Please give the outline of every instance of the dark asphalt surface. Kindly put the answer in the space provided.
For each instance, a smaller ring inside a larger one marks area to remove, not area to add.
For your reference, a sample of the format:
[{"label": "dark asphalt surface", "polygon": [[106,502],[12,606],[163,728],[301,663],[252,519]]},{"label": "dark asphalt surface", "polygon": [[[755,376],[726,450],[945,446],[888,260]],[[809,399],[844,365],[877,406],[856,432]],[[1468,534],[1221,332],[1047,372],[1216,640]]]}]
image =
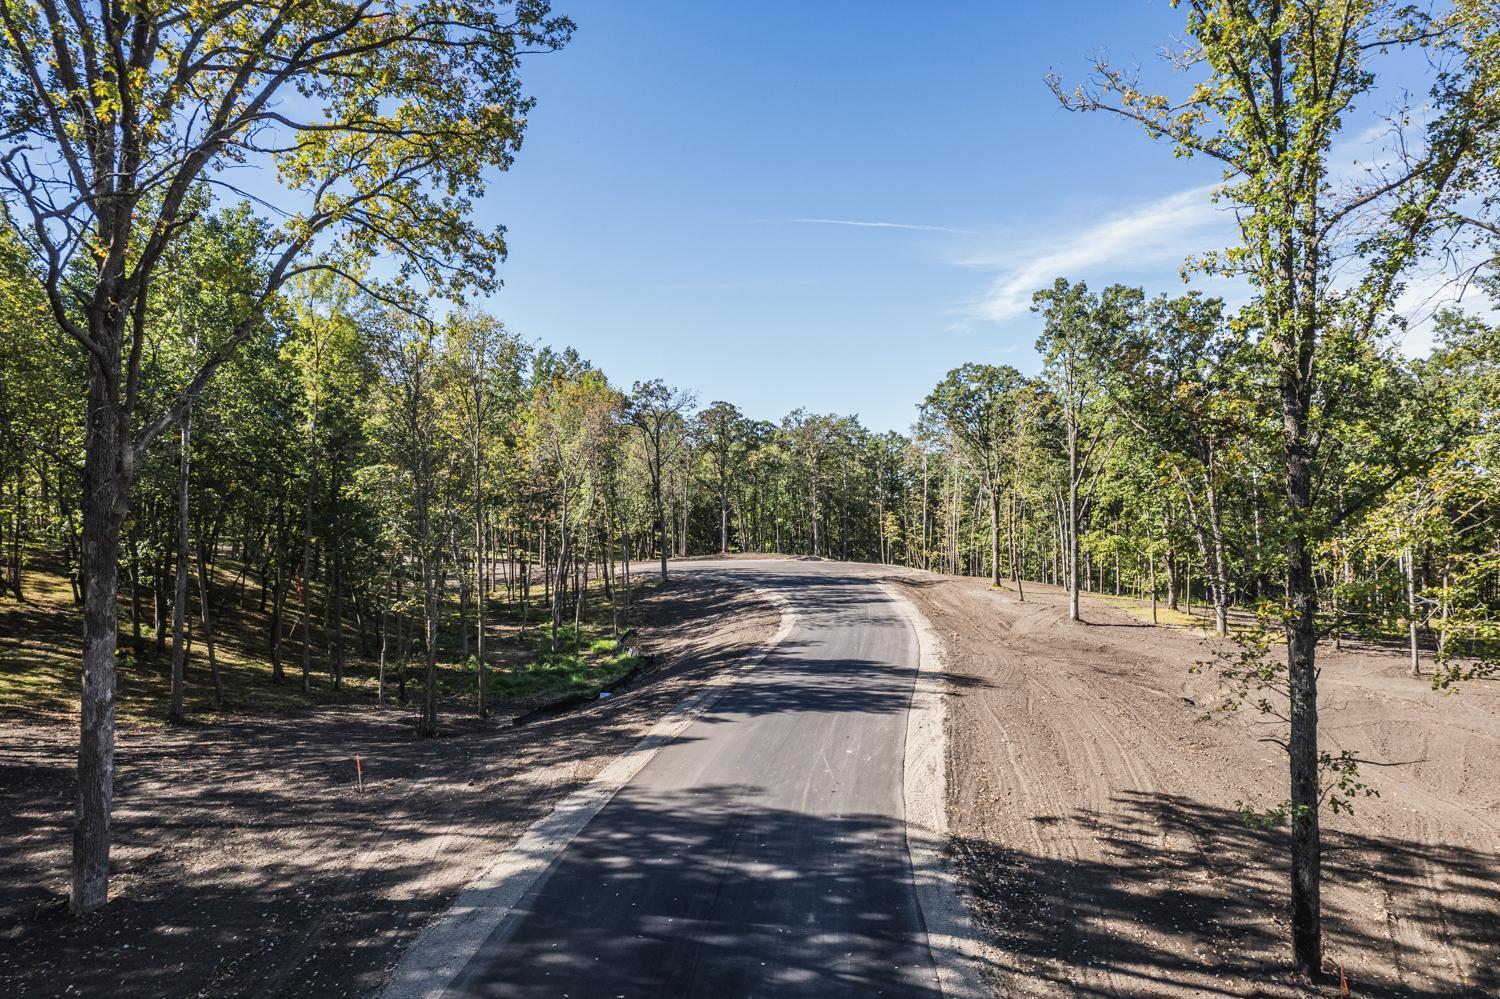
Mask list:
[{"label": "dark asphalt surface", "polygon": [[676,572],[727,569],[779,590],[797,611],[799,623],[783,644],[643,768],[592,820],[453,982],[449,995],[536,999],[632,999],[776,997],[939,996],[905,845],[902,785],[906,720],[915,674],[917,640],[876,584],[832,563],[748,562],[683,564]]}]

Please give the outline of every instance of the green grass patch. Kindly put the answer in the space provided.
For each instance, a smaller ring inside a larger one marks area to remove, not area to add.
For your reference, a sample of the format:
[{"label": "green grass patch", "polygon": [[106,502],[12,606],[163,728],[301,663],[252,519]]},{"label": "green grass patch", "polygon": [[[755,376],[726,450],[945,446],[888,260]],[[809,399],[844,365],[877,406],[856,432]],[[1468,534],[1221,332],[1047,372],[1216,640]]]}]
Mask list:
[{"label": "green grass patch", "polygon": [[489,687],[499,697],[517,697],[549,693],[566,694],[593,694],[606,688],[642,664],[642,659],[626,650],[618,638],[599,636],[595,627],[585,624],[576,636],[571,625],[559,628],[557,650],[553,652],[550,629],[542,628],[528,632],[525,641],[531,654],[531,661],[508,670],[491,670]]}]

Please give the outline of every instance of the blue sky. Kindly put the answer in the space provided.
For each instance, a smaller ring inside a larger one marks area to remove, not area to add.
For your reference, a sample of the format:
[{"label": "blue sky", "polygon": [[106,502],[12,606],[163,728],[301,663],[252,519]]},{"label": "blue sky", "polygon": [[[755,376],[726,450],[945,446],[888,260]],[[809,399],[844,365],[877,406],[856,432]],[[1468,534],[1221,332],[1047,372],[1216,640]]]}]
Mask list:
[{"label": "blue sky", "polygon": [[875,430],[906,429],[921,398],[947,370],[965,361],[1003,362],[1034,372],[1037,321],[1028,311],[1030,292],[1061,274],[1100,286],[1117,280],[1177,291],[1183,255],[1224,244],[1230,221],[1206,197],[1218,174],[1208,162],[1180,160],[1120,122],[1062,111],[1043,83],[1049,68],[1080,80],[1101,45],[1115,62],[1141,62],[1154,74],[1157,50],[1182,24],[1165,0],[1075,0],[1066,4],[826,2],[727,3],[714,0],[557,0],[579,25],[574,42],[560,53],[531,59],[524,75],[538,103],[516,165],[493,185],[480,219],[508,225],[510,257],[501,270],[506,285],[487,305],[521,335],[558,347],[573,345],[621,385],[655,376],[696,391],[703,402],[728,398],[756,418],[777,419],[795,407],[858,414]]}]

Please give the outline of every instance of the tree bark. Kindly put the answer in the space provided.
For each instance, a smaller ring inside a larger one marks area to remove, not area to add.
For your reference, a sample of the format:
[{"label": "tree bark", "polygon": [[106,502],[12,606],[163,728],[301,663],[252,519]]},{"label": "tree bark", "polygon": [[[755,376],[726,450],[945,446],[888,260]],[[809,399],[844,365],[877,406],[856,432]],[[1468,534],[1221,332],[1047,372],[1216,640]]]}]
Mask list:
[{"label": "tree bark", "polygon": [[441,543],[434,544],[430,536],[430,498],[429,494],[430,470],[424,454],[418,472],[418,535],[422,549],[421,557],[424,594],[425,680],[419,734],[425,737],[435,737],[438,733],[438,675],[437,671],[438,613],[437,578],[441,548]]},{"label": "tree bark", "polygon": [[96,911],[107,902],[113,784],[118,575],[121,533],[135,467],[124,416],[114,401],[114,380],[108,372],[120,371],[119,336],[101,338],[110,357],[107,369],[96,356],[90,358],[83,486],[83,539],[80,564],[84,595],[84,641],[81,683],[77,797],[72,848],[71,910],[76,916]]},{"label": "tree bark", "polygon": [[[304,695],[310,693],[311,653],[312,640],[311,635],[310,587],[313,541],[313,514],[315,487],[317,471],[317,427],[319,415],[319,401],[316,386],[311,401],[307,437],[308,474],[304,501],[304,540],[299,591],[302,633],[301,663],[301,688]],[[316,360],[313,377],[317,377]]]},{"label": "tree bark", "polygon": [[[480,419],[476,418],[473,446],[473,454],[475,469],[474,495],[475,539],[475,563],[474,578],[475,600],[475,652],[477,664],[477,713],[481,719],[489,715],[486,687],[485,610],[487,591],[485,572],[486,538],[483,502],[483,456]],[[482,418],[483,412],[481,408],[478,416]]]},{"label": "tree bark", "polygon": [[223,706],[223,684],[217,661],[212,619],[208,564],[206,554],[207,547],[202,536],[202,530],[200,525],[200,535],[196,555],[200,604],[200,618],[204,632],[204,637],[209,659],[211,680],[214,691],[214,705],[216,710],[221,710]]},{"label": "tree bark", "polygon": [[992,486],[989,491],[990,495],[991,559],[991,571],[992,585],[997,588],[1001,586],[1002,577],[999,558],[999,524],[1000,506],[998,489]]},{"label": "tree bark", "polygon": [[661,581],[665,585],[668,581],[668,536],[666,530],[666,523],[661,484],[661,472],[659,468],[653,480],[653,489],[657,518],[657,528],[659,544]]},{"label": "tree bark", "polygon": [[1068,434],[1069,481],[1067,510],[1066,571],[1069,600],[1069,620],[1081,621],[1078,570],[1079,564],[1078,524],[1077,428],[1070,423]]},{"label": "tree bark", "polygon": [[1215,459],[1213,452],[1209,450],[1204,471],[1205,499],[1208,516],[1209,537],[1213,569],[1213,578],[1215,609],[1215,631],[1218,636],[1228,636],[1228,611],[1230,602],[1228,564],[1222,521],[1222,512],[1212,470]]},{"label": "tree bark", "polygon": [[1410,673],[1414,678],[1422,675],[1419,656],[1418,633],[1418,605],[1416,591],[1414,559],[1414,549],[1410,546],[1405,549],[1402,559],[1404,568],[1408,623],[1410,662]]},{"label": "tree bark", "polygon": [[287,580],[285,566],[287,535],[287,525],[285,511],[286,490],[282,490],[278,496],[276,517],[277,527],[274,561],[274,579],[271,597],[270,642],[270,656],[273,669],[272,682],[278,684],[284,682],[285,674],[281,655],[286,599]]},{"label": "tree bark", "polygon": [[1151,593],[1151,609],[1153,625],[1158,623],[1158,587],[1154,554],[1149,554],[1148,558]]},{"label": "tree bark", "polygon": [[1286,540],[1288,613],[1287,624],[1290,712],[1289,762],[1292,812],[1291,885],[1291,932],[1295,967],[1299,973],[1313,978],[1321,969],[1320,883],[1321,879],[1320,823],[1319,819],[1318,716],[1316,682],[1316,621],[1317,599],[1313,570],[1312,547],[1304,525],[1311,506],[1312,488],[1311,461],[1305,443],[1305,421],[1299,393],[1284,382],[1283,388],[1288,398],[1283,410],[1284,450],[1291,529]]},{"label": "tree bark", "polygon": [[191,442],[191,408],[184,417],[180,432],[180,463],[178,489],[178,546],[173,607],[171,685],[168,721],[178,725],[184,721],[183,706],[185,682],[186,654],[185,632],[187,620],[187,603],[189,568],[189,497]]},{"label": "tree bark", "polygon": [[341,689],[345,663],[344,608],[342,545],[338,524],[335,520],[333,542],[333,550],[329,555],[331,566],[330,576],[329,613],[333,628],[331,676],[334,689]]},{"label": "tree bark", "polygon": [[135,655],[139,656],[142,650],[140,579],[140,564],[138,548],[137,532],[133,532],[129,545],[130,555],[132,647]]}]

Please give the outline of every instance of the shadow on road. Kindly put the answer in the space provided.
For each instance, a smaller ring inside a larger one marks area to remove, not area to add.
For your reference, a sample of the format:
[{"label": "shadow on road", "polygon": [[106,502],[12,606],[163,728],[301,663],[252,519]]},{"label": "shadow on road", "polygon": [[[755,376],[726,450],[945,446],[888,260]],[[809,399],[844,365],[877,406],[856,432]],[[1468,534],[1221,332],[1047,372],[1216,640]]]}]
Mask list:
[{"label": "shadow on road", "polygon": [[873,815],[820,816],[762,804],[763,788],[721,784],[679,793],[649,793],[627,786],[569,848],[541,887],[528,896],[456,983],[458,995],[514,997],[596,996],[723,997],[750,996],[937,996],[907,863],[904,824]]}]

